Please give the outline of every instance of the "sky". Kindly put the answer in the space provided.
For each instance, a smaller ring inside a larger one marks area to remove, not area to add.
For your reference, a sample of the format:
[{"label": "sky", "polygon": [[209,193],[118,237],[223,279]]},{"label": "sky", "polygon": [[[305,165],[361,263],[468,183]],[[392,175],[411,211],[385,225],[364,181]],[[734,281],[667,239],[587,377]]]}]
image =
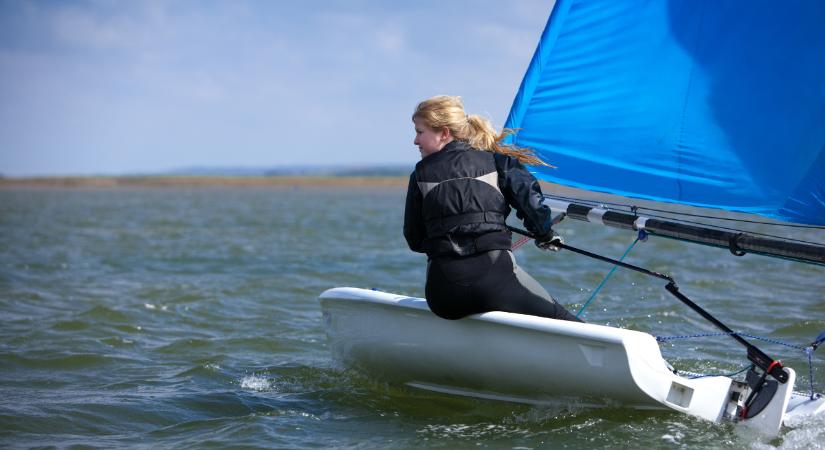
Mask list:
[{"label": "sky", "polygon": [[113,0],[65,1],[0,0],[0,175],[14,177],[64,175],[109,175],[159,173],[193,167],[267,168],[301,166],[413,165],[420,157],[415,145],[410,116],[417,102],[437,94],[461,95],[468,113],[482,114],[501,128],[552,8],[552,0],[428,0],[406,1],[372,0],[197,0]]}]

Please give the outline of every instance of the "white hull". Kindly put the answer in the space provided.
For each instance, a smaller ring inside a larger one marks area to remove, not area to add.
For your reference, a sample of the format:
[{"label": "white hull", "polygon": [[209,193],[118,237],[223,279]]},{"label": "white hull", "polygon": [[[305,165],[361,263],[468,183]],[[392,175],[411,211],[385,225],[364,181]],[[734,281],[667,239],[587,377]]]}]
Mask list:
[{"label": "white hull", "polygon": [[[456,321],[443,320],[431,313],[423,299],[355,288],[335,288],[324,292],[320,297],[326,330],[334,356],[342,363],[386,380],[435,391],[483,398],[535,404],[557,403],[574,399],[578,405],[619,405],[640,409],[671,409],[713,421],[736,418],[738,402],[730,400],[732,394],[739,393],[741,403],[748,390],[746,385],[721,376],[692,379],[683,378],[670,371],[653,336],[642,332],[503,312],[491,312]],[[766,434],[777,434],[789,408],[795,373],[788,367],[789,382],[780,385],[769,405],[757,416],[745,421]],[[825,411],[825,399],[811,400],[795,398],[790,408],[812,414]]]}]

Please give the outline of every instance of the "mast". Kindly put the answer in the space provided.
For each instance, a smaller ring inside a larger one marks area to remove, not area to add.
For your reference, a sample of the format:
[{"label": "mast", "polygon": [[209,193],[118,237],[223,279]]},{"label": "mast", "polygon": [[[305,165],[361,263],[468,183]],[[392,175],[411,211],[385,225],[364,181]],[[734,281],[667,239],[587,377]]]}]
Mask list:
[{"label": "mast", "polygon": [[544,203],[552,209],[555,214],[562,213],[571,218],[628,230],[645,231],[649,234],[722,248],[726,248],[738,256],[750,253],[789,259],[812,264],[825,264],[825,245],[789,241],[752,235],[746,233],[732,232],[685,224],[666,220],[654,219],[632,214],[553,199],[545,198]]}]

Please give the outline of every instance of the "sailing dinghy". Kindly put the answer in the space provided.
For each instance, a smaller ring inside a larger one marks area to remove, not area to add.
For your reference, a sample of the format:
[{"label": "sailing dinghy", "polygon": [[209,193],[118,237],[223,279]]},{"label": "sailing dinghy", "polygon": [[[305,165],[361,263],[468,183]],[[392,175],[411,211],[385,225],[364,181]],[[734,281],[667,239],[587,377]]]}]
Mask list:
[{"label": "sailing dinghy", "polygon": [[[825,224],[825,26],[825,3],[796,1],[779,8],[767,1],[625,1],[557,0],[504,126],[518,130],[511,143],[529,148],[558,168],[531,167],[540,180],[600,193],[749,214],[820,232]],[[489,312],[453,322],[432,315],[423,299],[358,288],[333,288],[321,294],[320,301],[330,346],[337,360],[387,380],[444,393],[534,404],[569,402],[584,405],[673,410],[712,421],[738,421],[771,436],[778,433],[783,423],[800,416],[825,414],[825,397],[816,393],[794,393],[796,372],[767,354],[687,297],[670,277],[566,245],[562,247],[664,280],[667,291],[742,345],[751,366],[743,380],[722,376],[691,378],[678,373],[663,359],[657,340],[649,333],[587,323],[576,323],[503,312]],[[818,243],[752,233],[699,223],[696,217],[645,215],[638,206],[610,206],[569,198],[545,198],[545,202],[561,217],[625,229],[642,237],[667,238],[728,249],[736,256],[752,253],[825,266],[825,246]],[[824,332],[807,346],[809,356],[825,339]]]}]

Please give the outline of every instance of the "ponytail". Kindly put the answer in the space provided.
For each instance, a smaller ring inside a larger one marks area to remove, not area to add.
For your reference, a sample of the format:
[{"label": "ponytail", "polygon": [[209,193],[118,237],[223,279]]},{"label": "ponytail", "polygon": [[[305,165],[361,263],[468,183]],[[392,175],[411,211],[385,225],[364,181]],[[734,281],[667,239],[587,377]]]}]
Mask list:
[{"label": "ponytail", "polygon": [[506,137],[515,134],[515,130],[504,128],[500,134],[496,133],[490,121],[478,115],[471,115],[467,117],[470,133],[467,140],[471,146],[478,149],[502,154],[513,157],[523,164],[528,165],[554,167],[546,163],[536,156],[532,150],[502,143]]},{"label": "ponytail", "polygon": [[435,130],[447,127],[455,139],[466,142],[475,149],[502,154],[513,157],[523,164],[528,165],[554,167],[542,161],[531,149],[501,143],[506,137],[516,133],[511,129],[503,129],[501,133],[497,133],[489,120],[478,115],[466,115],[461,98],[449,96],[436,96],[419,103],[413,115],[413,119],[417,118],[421,119],[431,128]]}]

